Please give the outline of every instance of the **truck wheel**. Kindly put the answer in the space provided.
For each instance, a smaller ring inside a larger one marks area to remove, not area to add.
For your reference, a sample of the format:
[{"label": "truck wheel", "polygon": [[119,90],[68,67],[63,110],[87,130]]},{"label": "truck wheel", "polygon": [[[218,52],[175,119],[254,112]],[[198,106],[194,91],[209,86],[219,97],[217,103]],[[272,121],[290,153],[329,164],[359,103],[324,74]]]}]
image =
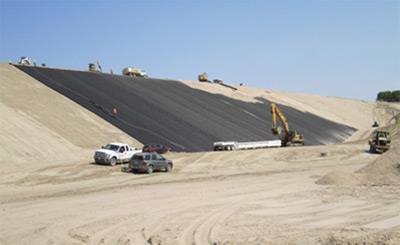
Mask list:
[{"label": "truck wheel", "polygon": [[373,146],[370,146],[370,151],[369,149],[370,153],[375,153]]},{"label": "truck wheel", "polygon": [[115,166],[117,163],[117,159],[114,157],[110,159],[110,164],[111,166]]},{"label": "truck wheel", "polygon": [[167,164],[167,167],[165,169],[166,172],[171,172],[172,170],[172,165],[171,164]]},{"label": "truck wheel", "polygon": [[153,166],[151,165],[149,165],[147,169],[147,173],[150,174],[154,173],[153,172]]}]

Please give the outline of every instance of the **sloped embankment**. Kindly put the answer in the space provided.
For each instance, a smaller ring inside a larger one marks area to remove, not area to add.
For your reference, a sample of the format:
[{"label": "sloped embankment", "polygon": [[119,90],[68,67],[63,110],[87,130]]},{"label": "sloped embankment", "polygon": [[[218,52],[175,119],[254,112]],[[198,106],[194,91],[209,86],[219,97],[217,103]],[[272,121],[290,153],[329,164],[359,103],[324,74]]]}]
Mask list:
[{"label": "sloped embankment", "polygon": [[[261,100],[257,102],[247,102],[230,98],[222,95],[210,93],[189,87],[178,81],[146,78],[135,78],[98,73],[34,67],[16,66],[21,70],[106,120],[143,143],[157,142],[170,146],[176,151],[197,151],[212,150],[212,142],[224,140],[249,141],[275,139],[270,130],[271,117],[269,111],[270,102],[266,100]],[[287,106],[281,106],[292,127],[306,136],[306,144],[311,145],[341,142],[354,132],[353,128],[327,120],[312,114],[302,112]],[[118,117],[113,117],[109,114],[114,106],[118,109]]]},{"label": "sloped embankment", "polygon": [[[35,162],[63,162],[87,159],[87,153],[91,154],[94,149],[110,141],[125,141],[140,146],[139,142],[87,110],[67,98],[52,90],[38,81],[13,66],[6,64],[0,64],[0,126],[2,131],[0,135],[0,163],[6,163],[10,167],[14,162],[23,164]],[[4,164],[2,170],[6,170]]]},{"label": "sloped embankment", "polygon": [[395,124],[389,126],[385,128],[391,132],[392,138],[392,146],[390,150],[382,155],[372,163],[356,172],[358,173],[366,175],[362,183],[366,184],[375,185],[400,185],[400,114],[395,117]]},{"label": "sloped embankment", "polygon": [[316,182],[317,184],[334,185],[374,185],[378,186],[385,185],[400,185],[400,113],[394,119],[393,117],[394,123],[384,128],[384,129],[390,131],[392,136],[392,145],[390,150],[380,156],[370,164],[353,173],[333,172],[329,173],[321,178]]},{"label": "sloped embankment", "polygon": [[381,117],[388,114],[386,108],[382,111],[384,115],[376,115],[375,111],[377,106],[375,102],[328,96],[290,92],[277,91],[268,89],[254,88],[242,86],[236,86],[237,91],[211,83],[201,83],[193,81],[183,80],[182,82],[190,87],[216,94],[224,95],[232,98],[249,102],[256,102],[264,99],[295,108],[298,110],[311,113],[332,121],[350,126],[360,130],[370,129],[372,124],[377,121],[381,124],[386,124],[386,119]]}]

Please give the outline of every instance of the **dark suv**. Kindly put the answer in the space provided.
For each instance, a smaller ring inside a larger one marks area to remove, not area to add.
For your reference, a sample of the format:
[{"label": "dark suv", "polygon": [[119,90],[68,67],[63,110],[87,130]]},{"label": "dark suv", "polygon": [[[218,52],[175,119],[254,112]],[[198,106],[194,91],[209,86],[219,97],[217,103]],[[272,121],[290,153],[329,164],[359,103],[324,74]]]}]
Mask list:
[{"label": "dark suv", "polygon": [[149,174],[153,173],[153,171],[162,171],[169,172],[173,169],[173,164],[171,160],[168,160],[159,154],[155,152],[145,152],[141,153],[136,153],[131,159],[129,165],[129,169],[134,172],[145,172]]},{"label": "dark suv", "polygon": [[163,154],[171,150],[170,148],[165,146],[161,144],[146,144],[148,145],[144,145],[142,149],[143,152],[156,152],[160,154]]}]

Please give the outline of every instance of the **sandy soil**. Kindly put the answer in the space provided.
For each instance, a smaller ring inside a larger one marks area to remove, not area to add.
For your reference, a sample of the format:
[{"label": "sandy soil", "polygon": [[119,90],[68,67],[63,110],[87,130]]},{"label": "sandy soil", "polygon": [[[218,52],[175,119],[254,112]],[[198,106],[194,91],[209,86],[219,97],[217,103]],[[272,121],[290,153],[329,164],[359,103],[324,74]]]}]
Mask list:
[{"label": "sandy soil", "polygon": [[28,171],[22,170],[0,176],[0,206],[2,214],[0,234],[2,244],[239,244],[327,244],[348,243],[353,244],[365,242],[373,243],[398,244],[400,240],[400,189],[393,185],[321,185],[314,182],[331,172],[353,172],[377,160],[383,156],[367,153],[368,146],[364,143],[341,144],[343,145],[272,149],[235,152],[171,153],[166,156],[176,162],[173,173],[156,173],[152,175],[123,173],[120,166],[113,167],[94,165],[88,161],[39,167]]},{"label": "sandy soil", "polygon": [[379,129],[389,131],[392,136],[392,146],[390,150],[362,168],[355,172],[339,172],[333,171],[318,180],[317,183],[322,184],[345,185],[368,185],[372,186],[391,185],[400,185],[400,113],[394,119],[394,123]]}]

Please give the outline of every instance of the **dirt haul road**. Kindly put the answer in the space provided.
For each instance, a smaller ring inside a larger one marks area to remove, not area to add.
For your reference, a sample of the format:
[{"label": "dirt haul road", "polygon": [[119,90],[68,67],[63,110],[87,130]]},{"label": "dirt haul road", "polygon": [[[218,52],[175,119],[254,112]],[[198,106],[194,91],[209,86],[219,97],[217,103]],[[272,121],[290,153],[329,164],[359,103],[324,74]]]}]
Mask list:
[{"label": "dirt haul road", "polygon": [[166,156],[175,161],[175,167],[172,173],[156,173],[151,175],[122,173],[121,166],[112,167],[93,165],[87,162],[41,167],[28,172],[20,171],[1,176],[0,193],[1,222],[0,236],[2,244],[266,244],[272,243],[287,244],[331,244],[349,242],[354,244],[363,242],[400,244],[400,189],[391,185],[379,186],[353,186],[319,185],[314,182],[331,171],[345,171],[352,172],[375,161],[381,156],[367,153],[368,145],[362,143],[310,147],[231,152],[185,153],[171,153]]}]

